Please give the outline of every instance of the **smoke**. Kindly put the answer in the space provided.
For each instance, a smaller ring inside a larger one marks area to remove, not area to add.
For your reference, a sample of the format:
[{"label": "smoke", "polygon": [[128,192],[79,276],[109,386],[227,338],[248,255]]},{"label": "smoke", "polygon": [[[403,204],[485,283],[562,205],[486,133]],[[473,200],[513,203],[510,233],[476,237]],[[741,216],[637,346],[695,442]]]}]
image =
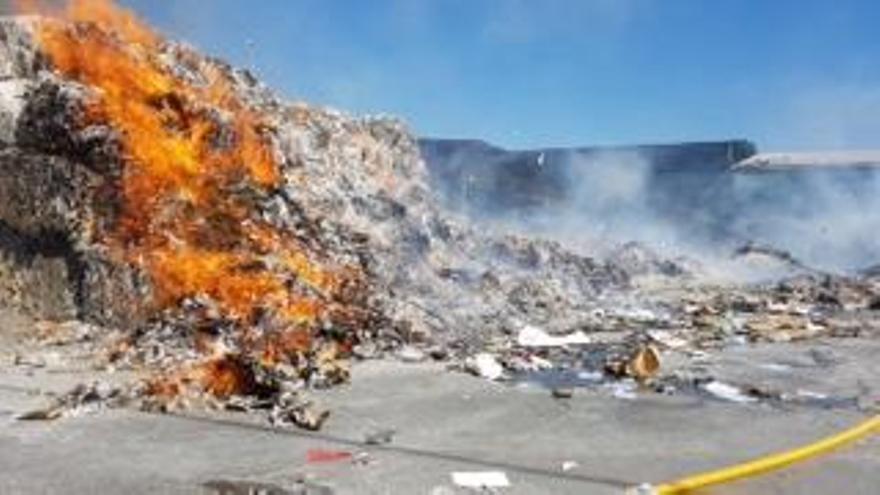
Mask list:
[{"label": "smoke", "polygon": [[528,152],[507,152],[479,142],[457,142],[450,154],[424,148],[427,161],[436,163],[431,167],[433,181],[450,207],[455,208],[482,223],[498,229],[551,238],[590,255],[609,255],[623,244],[636,240],[670,256],[677,256],[696,251],[687,241],[695,239],[694,226],[676,222],[656,206],[664,200],[655,189],[656,176],[651,159],[638,151],[583,152],[563,150]]},{"label": "smoke", "polygon": [[730,255],[739,247],[751,243],[786,252],[807,266],[826,271],[854,271],[880,262],[880,192],[880,175],[873,168],[837,168],[778,171],[751,174],[728,171],[700,173],[663,174],[656,171],[646,157],[623,155],[598,159],[587,164],[569,163],[575,168],[572,201],[555,212],[562,230],[547,232],[553,236],[596,235],[606,243],[640,241],[656,249],[662,254],[694,258],[720,271],[730,271]]},{"label": "smoke", "polygon": [[[580,151],[508,152],[471,143],[444,157],[442,168],[456,171],[459,180],[434,176],[435,183],[446,184],[445,194],[451,205],[465,205],[468,214],[497,228],[552,238],[590,255],[610,255],[627,243],[637,241],[666,259],[687,258],[696,262],[709,277],[743,280],[771,278],[805,267],[824,271],[847,272],[866,268],[880,261],[880,173],[871,168],[835,167],[755,172],[731,171],[730,164],[687,162],[658,165],[657,156],[637,151],[584,152]],[[761,246],[768,263],[751,266],[754,259],[737,258],[734,254],[745,245]],[[484,196],[467,191],[468,187],[490,192]]]},{"label": "smoke", "polygon": [[649,196],[651,177],[650,162],[638,152],[600,153],[586,157],[574,152],[563,152],[561,159],[562,183],[566,189],[565,197],[545,211],[536,211],[522,219],[523,228],[572,244],[603,251],[619,242],[638,241],[667,248],[677,243],[677,232],[652,210]]},{"label": "smoke", "polygon": [[[880,225],[880,168],[833,166],[822,168],[805,168],[799,171],[777,171],[754,174],[735,174],[732,187],[735,213],[731,230],[739,236],[789,251],[807,263],[823,269],[850,271],[880,263],[880,237],[874,235]],[[802,84],[782,97],[779,116],[768,115],[767,139],[778,146],[830,150],[880,149],[880,87],[860,78],[827,83]],[[845,152],[841,151],[838,162],[845,163]]]},{"label": "smoke", "polygon": [[797,172],[782,171],[748,175],[736,174],[733,181],[734,198],[737,202],[730,231],[741,237],[788,251],[806,263],[821,269],[850,271],[863,268],[880,262],[880,238],[876,234],[880,225],[880,174],[873,169],[816,169]]}]

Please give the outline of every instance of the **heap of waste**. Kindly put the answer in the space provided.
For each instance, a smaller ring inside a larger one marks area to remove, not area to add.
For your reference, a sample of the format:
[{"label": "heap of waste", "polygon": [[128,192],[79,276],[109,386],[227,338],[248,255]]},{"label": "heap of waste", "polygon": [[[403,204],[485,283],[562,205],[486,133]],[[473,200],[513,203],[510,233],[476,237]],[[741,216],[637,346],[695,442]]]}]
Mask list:
[{"label": "heap of waste", "polygon": [[48,321],[77,320],[108,329],[101,344],[113,366],[149,369],[153,376],[130,392],[151,406],[166,408],[182,396],[207,395],[222,401],[263,405],[278,419],[318,427],[319,419],[301,419],[301,388],[331,385],[348,379],[348,356],[384,354],[408,343],[447,349],[455,343],[463,351],[524,322],[566,329],[590,318],[594,299],[608,289],[626,286],[627,273],[549,242],[483,234],[439,211],[426,184],[426,171],[413,138],[399,121],[388,118],[352,118],[335,111],[283,101],[249,74],[158,35],[129,14],[105,2],[76,2],[64,18],[7,18],[0,21],[0,303]]},{"label": "heap of waste", "polygon": [[[15,17],[0,20],[0,304],[43,320],[48,333],[84,326],[90,345],[108,368],[140,370],[146,377],[122,391],[96,385],[81,385],[44,416],[89,403],[129,403],[164,410],[202,399],[215,406],[238,410],[262,409],[275,424],[319,428],[327,415],[304,396],[303,389],[331,386],[349,380],[349,359],[395,354],[407,361],[450,358],[461,367],[491,379],[549,368],[580,369],[586,378],[631,379],[642,386],[655,382],[662,370],[661,353],[674,349],[701,350],[733,341],[784,340],[875,331],[858,318],[880,306],[877,274],[846,278],[810,272],[776,285],[715,289],[691,285],[692,270],[631,243],[603,261],[576,253],[556,242],[487,232],[442,210],[429,188],[416,142],[400,121],[390,118],[354,118],[332,110],[282,100],[248,73],[164,38],[110,3],[76,0],[63,17]],[[640,290],[635,280],[646,276],[673,278],[681,290],[656,294]]]}]

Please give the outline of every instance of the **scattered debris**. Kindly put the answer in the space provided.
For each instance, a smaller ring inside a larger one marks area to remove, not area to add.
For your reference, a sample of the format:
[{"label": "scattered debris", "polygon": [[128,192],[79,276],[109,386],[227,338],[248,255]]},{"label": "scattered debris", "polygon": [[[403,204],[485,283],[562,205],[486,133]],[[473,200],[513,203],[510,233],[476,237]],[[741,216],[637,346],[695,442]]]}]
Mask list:
[{"label": "scattered debris", "polygon": [[449,350],[446,346],[438,345],[431,348],[428,352],[431,358],[437,361],[443,361],[449,359]]},{"label": "scattered debris", "polygon": [[331,488],[305,480],[299,480],[288,486],[282,486],[277,484],[245,480],[210,480],[201,485],[209,494],[224,495],[332,495],[336,492]]},{"label": "scattered debris", "polygon": [[[290,418],[293,424],[294,424],[305,429],[315,431],[320,430],[330,414],[330,410],[316,410],[309,406],[305,406],[291,410]],[[277,421],[273,424],[279,424]]]},{"label": "scattered debris", "polygon": [[644,483],[630,488],[625,491],[625,495],[654,495],[656,492],[655,488],[649,483]]},{"label": "scattered debris", "polygon": [[372,342],[365,342],[354,346],[352,349],[352,355],[359,360],[363,360],[376,359],[381,357],[381,353],[376,343]]},{"label": "scattered debris", "polygon": [[555,387],[552,391],[552,396],[557,399],[569,399],[573,397],[574,393],[574,389],[571,387]]},{"label": "scattered debris", "polygon": [[601,372],[597,371],[587,370],[579,370],[576,375],[577,379],[583,382],[589,382],[598,383],[602,380],[604,376]]},{"label": "scattered debris", "polygon": [[611,392],[612,396],[618,399],[629,400],[633,400],[637,399],[637,384],[632,378],[606,384],[606,386]]},{"label": "scattered debris", "polygon": [[[565,342],[581,344],[588,340],[571,329],[589,319],[595,309],[582,302],[609,290],[627,287],[627,274],[606,262],[575,253],[556,242],[486,231],[443,210],[428,186],[428,174],[415,139],[400,121],[385,117],[354,118],[334,110],[285,102],[251,75],[161,36],[126,12],[102,3],[107,10],[71,9],[66,19],[4,18],[0,23],[0,52],[17,62],[4,67],[3,80],[22,88],[0,102],[0,286],[13,304],[42,319],[80,318],[83,323],[44,324],[46,346],[75,342],[93,345],[93,353],[108,355],[107,369],[133,368],[155,373],[139,390],[148,406],[160,411],[206,403],[243,411],[268,411],[272,424],[320,428],[328,413],[289,403],[289,391],[338,385],[350,379],[349,358],[368,359],[395,354],[404,361],[421,361],[430,343],[434,360],[480,353],[485,335],[502,335],[513,322],[526,322],[554,335],[571,334]],[[483,355],[471,369],[492,380],[503,376],[503,366]],[[122,337],[102,347],[101,336],[112,328]],[[260,407],[247,407],[237,396],[259,397]]]},{"label": "scattered debris", "polygon": [[827,394],[807,390],[799,389],[795,391],[795,395],[800,398],[803,398],[817,400],[824,400],[828,398]]},{"label": "scattered debris", "polygon": [[492,354],[486,353],[480,353],[466,360],[465,365],[466,370],[479,377],[485,378],[489,380],[498,380],[504,376],[504,368]]},{"label": "scattered debris", "polygon": [[655,347],[651,345],[640,347],[627,366],[627,374],[640,382],[644,382],[655,376],[660,371],[660,357],[659,353]]},{"label": "scattered debris", "polygon": [[[84,7],[71,20],[7,19],[0,20],[0,51],[14,61],[1,76],[21,89],[0,102],[0,289],[15,306],[41,319],[33,339],[53,352],[16,355],[15,363],[27,368],[51,368],[61,347],[76,344],[107,358],[104,369],[130,368],[152,372],[150,380],[121,389],[91,384],[60,398],[57,404],[21,417],[50,420],[73,412],[141,400],[143,407],[162,411],[201,404],[242,412],[264,411],[272,425],[319,430],[331,413],[307,399],[307,390],[345,384],[351,377],[350,361],[393,356],[411,364],[435,358],[490,381],[536,373],[577,378],[553,388],[553,397],[568,398],[585,383],[607,387],[615,398],[634,399],[637,391],[675,391],[667,362],[680,356],[696,364],[724,345],[880,334],[880,269],[840,277],[808,268],[785,252],[751,244],[736,252],[738,258],[774,259],[796,270],[773,282],[719,287],[698,284],[687,260],[668,260],[639,243],[626,243],[600,259],[577,253],[555,241],[495,233],[446,212],[435,198],[415,139],[400,121],[383,117],[354,118],[333,110],[285,102],[250,75],[160,36],[127,15],[144,39],[131,40],[131,25],[115,26]],[[702,386],[706,392],[728,401],[751,402],[775,394],[755,389],[752,394],[715,380]],[[639,282],[655,276],[690,282],[667,294],[639,292]],[[186,173],[167,172],[180,169],[163,147],[185,151]]]},{"label": "scattered debris", "polygon": [[45,407],[26,412],[18,416],[18,420],[54,420],[66,416],[72,416],[99,411],[104,408],[118,407],[127,403],[130,399],[131,392],[103,381],[96,380],[87,384],[78,384],[68,392],[53,399],[51,403]]},{"label": "scattered debris", "polygon": [[619,355],[610,356],[606,361],[604,368],[609,375],[619,378],[631,377],[640,382],[646,382],[655,376],[660,371],[660,358],[659,351],[652,345],[638,345],[627,359]]},{"label": "scattered debris", "polygon": [[37,409],[23,413],[17,416],[16,419],[21,420],[38,420],[42,421],[49,420],[54,420],[60,418],[63,414],[64,409],[56,405],[43,408]]},{"label": "scattered debris", "polygon": [[748,403],[757,402],[756,398],[745,394],[740,388],[721,382],[713,380],[703,385],[702,388],[717,398],[727,401],[739,403]]},{"label": "scattered debris", "polygon": [[329,463],[352,460],[354,456],[351,452],[340,450],[318,449],[309,449],[306,453],[306,462],[312,464],[325,463]]},{"label": "scattered debris", "polygon": [[656,329],[648,332],[648,336],[655,342],[669,349],[681,349],[687,347],[688,343],[686,339],[674,336],[670,331]]},{"label": "scattered debris", "polygon": [[359,466],[365,466],[371,464],[374,460],[370,453],[365,451],[362,451],[355,453],[352,459],[352,464]]},{"label": "scattered debris", "polygon": [[402,362],[411,363],[417,363],[425,361],[428,357],[425,352],[413,346],[407,345],[399,349],[396,355]]},{"label": "scattered debris", "polygon": [[510,483],[505,472],[500,471],[478,471],[474,472],[454,472],[451,474],[453,483],[458,486],[468,488],[478,489],[493,488],[509,487]]},{"label": "scattered debris", "polygon": [[580,331],[564,336],[551,336],[541,329],[530,325],[525,325],[520,331],[517,338],[517,344],[524,347],[554,347],[570,345],[580,345],[589,344],[591,341],[587,335]]},{"label": "scattered debris", "polygon": [[817,336],[824,328],[809,321],[807,317],[796,314],[779,314],[770,313],[755,316],[744,325],[753,341],[785,342],[804,339]]},{"label": "scattered debris", "polygon": [[367,445],[383,445],[391,443],[397,432],[393,429],[381,429],[367,433],[364,437],[364,443]]},{"label": "scattered debris", "polygon": [[283,400],[273,405],[269,417],[270,421],[273,426],[284,426],[295,425],[304,429],[314,431],[320,430],[324,423],[330,417],[330,410],[319,408],[312,402],[304,399],[298,396],[290,396],[289,400]]},{"label": "scattered debris", "polygon": [[55,346],[68,345],[74,343],[88,341],[103,333],[99,327],[76,320],[70,320],[62,322],[58,322],[50,320],[42,320],[35,323],[34,327],[36,340],[43,345],[50,346]]}]

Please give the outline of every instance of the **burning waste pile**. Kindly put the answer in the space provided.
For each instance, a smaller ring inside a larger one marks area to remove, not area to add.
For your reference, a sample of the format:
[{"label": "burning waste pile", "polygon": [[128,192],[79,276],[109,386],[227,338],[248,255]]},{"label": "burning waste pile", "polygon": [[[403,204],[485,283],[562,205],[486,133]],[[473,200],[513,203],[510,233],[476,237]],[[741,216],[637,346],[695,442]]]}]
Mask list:
[{"label": "burning waste pile", "polygon": [[0,302],[44,320],[78,320],[105,330],[91,338],[112,367],[149,370],[150,377],[125,390],[105,393],[81,387],[64,404],[107,398],[140,402],[144,407],[169,408],[199,397],[230,408],[265,408],[274,422],[318,429],[327,413],[313,409],[301,393],[303,388],[331,386],[349,379],[349,356],[373,357],[416,343],[436,356],[466,352],[521,321],[569,329],[592,315],[594,296],[627,283],[625,271],[567,252],[558,244],[513,237],[489,237],[443,215],[431,197],[415,141],[398,121],[385,118],[354,119],[333,111],[282,101],[250,75],[162,37],[110,2],[73,1],[62,14],[2,19],[0,29]]},{"label": "burning waste pile", "polygon": [[[349,381],[349,360],[393,356],[406,361],[449,359],[454,367],[488,378],[551,376],[560,383],[597,383],[612,386],[615,395],[628,396],[635,387],[667,392],[687,380],[664,368],[660,355],[674,353],[691,356],[735,342],[792,340],[822,336],[876,335],[870,312],[880,307],[880,276],[837,277],[796,266],[801,276],[783,282],[735,288],[700,285],[690,264],[663,259],[639,244],[627,244],[603,261],[575,253],[553,241],[488,233],[444,211],[435,200],[415,140],[400,122],[389,118],[353,118],[331,110],[283,101],[248,73],[165,39],[110,2],[76,0],[61,14],[0,19],[0,304],[43,320],[38,339],[71,332],[106,369],[134,370],[145,377],[126,387],[80,386],[34,417],[53,417],[81,407],[126,404],[161,410],[198,406],[264,411],[273,424],[319,429],[329,413],[308,400],[305,391]],[[671,280],[676,291],[643,291],[639,279]],[[571,396],[564,386],[555,395]]]}]

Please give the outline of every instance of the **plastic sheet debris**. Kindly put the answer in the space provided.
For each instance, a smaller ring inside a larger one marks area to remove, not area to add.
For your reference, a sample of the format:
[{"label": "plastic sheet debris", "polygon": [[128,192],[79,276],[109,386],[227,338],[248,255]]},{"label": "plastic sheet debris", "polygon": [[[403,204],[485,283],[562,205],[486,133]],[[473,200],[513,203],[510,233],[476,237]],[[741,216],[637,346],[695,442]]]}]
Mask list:
[{"label": "plastic sheet debris", "polygon": [[630,379],[608,383],[605,387],[610,391],[613,397],[626,400],[635,400],[637,397],[636,391],[637,385],[635,381]]},{"label": "plastic sheet debris", "polygon": [[576,376],[578,380],[586,382],[593,382],[597,383],[601,382],[604,376],[600,371],[588,370],[582,370],[577,372]]},{"label": "plastic sheet debris", "polygon": [[678,349],[686,347],[688,344],[687,340],[674,335],[670,332],[665,330],[653,330],[648,332],[648,336],[654,341],[663,346],[669,349]]},{"label": "plastic sheet debris", "polygon": [[728,401],[740,403],[748,403],[757,402],[756,398],[747,395],[738,388],[732,385],[717,381],[712,381],[703,385],[703,389],[718,398]]},{"label": "plastic sheet debris", "polygon": [[551,335],[542,329],[529,325],[525,325],[519,332],[517,338],[518,345],[525,347],[558,347],[570,345],[583,345],[591,343],[591,338],[581,331],[562,336]]},{"label": "plastic sheet debris", "polygon": [[476,471],[474,472],[455,472],[451,473],[453,483],[461,487],[480,489],[485,488],[497,488],[511,486],[506,473],[499,471]]},{"label": "plastic sheet debris", "polygon": [[501,378],[504,374],[504,368],[498,361],[495,356],[489,353],[479,353],[467,360],[465,364],[465,368],[472,373],[478,376],[491,380],[496,380]]},{"label": "plastic sheet debris", "polygon": [[798,389],[794,394],[798,397],[807,399],[824,400],[828,398],[827,394],[802,389]]},{"label": "plastic sheet debris", "polygon": [[623,318],[637,322],[646,323],[656,322],[659,318],[656,313],[646,308],[624,308],[614,311],[614,315],[618,317]]},{"label": "plastic sheet debris", "polygon": [[626,490],[624,495],[653,495],[657,493],[654,487],[650,484],[646,483],[643,483],[639,485]]},{"label": "plastic sheet debris", "polygon": [[324,449],[309,449],[306,453],[306,462],[311,464],[320,463],[328,463],[345,461],[353,459],[354,455],[348,451]]},{"label": "plastic sheet debris", "polygon": [[539,370],[546,370],[554,368],[555,364],[551,361],[538,356],[533,355],[528,357],[528,364],[530,367],[530,369]]}]

